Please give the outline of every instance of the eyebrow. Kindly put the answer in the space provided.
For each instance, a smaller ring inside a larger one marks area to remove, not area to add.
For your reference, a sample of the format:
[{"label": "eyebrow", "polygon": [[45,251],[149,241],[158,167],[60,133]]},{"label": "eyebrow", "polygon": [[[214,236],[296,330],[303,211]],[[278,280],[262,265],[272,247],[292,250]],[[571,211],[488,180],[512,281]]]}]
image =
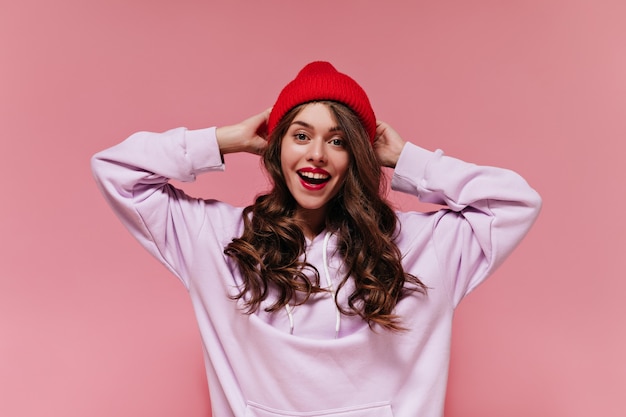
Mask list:
[{"label": "eyebrow", "polygon": [[[303,121],[298,120],[294,120],[292,123],[292,125],[296,124],[309,129],[313,129],[315,128],[311,125]],[[334,126],[329,129],[329,133],[330,132],[342,131],[342,128],[338,126]]]}]

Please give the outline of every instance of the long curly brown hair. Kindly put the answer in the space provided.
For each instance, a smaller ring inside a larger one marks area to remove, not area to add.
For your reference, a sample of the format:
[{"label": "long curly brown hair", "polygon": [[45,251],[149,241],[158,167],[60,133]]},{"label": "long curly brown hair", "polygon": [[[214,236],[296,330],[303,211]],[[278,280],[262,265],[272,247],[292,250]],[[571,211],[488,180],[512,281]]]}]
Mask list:
[{"label": "long curly brown hair", "polygon": [[[337,288],[338,293],[350,278],[354,281],[354,291],[348,296],[348,306],[336,305],[343,314],[361,316],[371,328],[375,323],[389,330],[404,330],[393,311],[398,301],[409,292],[426,293],[426,286],[416,277],[405,272],[401,263],[401,254],[394,240],[399,230],[396,214],[383,197],[386,186],[386,180],[369,140],[367,133],[356,115],[346,105],[324,100],[344,134],[347,148],[351,155],[350,165],[342,188],[330,202],[326,218],[326,229],[335,232],[339,251],[346,269],[346,274]],[[241,237],[233,239],[223,252],[235,260],[243,276],[243,283],[238,294],[232,298],[243,300],[248,313],[253,313],[268,297],[271,289],[277,298],[265,310],[273,313],[289,303],[304,304],[313,293],[328,291],[319,287],[319,273],[313,265],[299,258],[305,253],[305,238],[302,227],[294,216],[297,205],[285,182],[280,161],[281,142],[294,118],[306,103],[294,108],[284,116],[273,131],[263,157],[263,163],[273,182],[273,188],[269,193],[256,198],[255,202],[243,210],[244,231]],[[312,281],[306,274],[313,275]]]}]

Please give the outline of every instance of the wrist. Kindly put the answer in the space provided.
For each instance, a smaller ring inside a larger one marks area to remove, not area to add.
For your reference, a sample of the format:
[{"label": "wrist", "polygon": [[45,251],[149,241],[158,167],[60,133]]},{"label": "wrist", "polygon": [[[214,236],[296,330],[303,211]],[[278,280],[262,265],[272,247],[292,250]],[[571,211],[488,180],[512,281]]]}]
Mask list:
[{"label": "wrist", "polygon": [[399,142],[398,143],[394,150],[393,157],[391,162],[392,162],[389,167],[395,169],[396,166],[399,160],[403,150],[405,147],[407,142],[403,140]]},{"label": "wrist", "polygon": [[239,129],[237,125],[231,125],[227,126],[217,127],[216,132],[216,137],[218,146],[221,154],[240,152],[242,150],[242,146],[239,139],[241,136]]}]

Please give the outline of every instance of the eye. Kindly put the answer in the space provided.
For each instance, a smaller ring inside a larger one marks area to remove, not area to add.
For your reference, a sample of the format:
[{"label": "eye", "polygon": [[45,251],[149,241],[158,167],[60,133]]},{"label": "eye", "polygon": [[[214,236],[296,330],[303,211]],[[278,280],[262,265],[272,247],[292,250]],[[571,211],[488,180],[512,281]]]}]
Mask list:
[{"label": "eye", "polygon": [[341,138],[334,138],[330,140],[329,143],[334,146],[344,147],[345,145],[345,141]]},{"label": "eye", "polygon": [[294,134],[295,141],[306,141],[308,138],[306,134],[302,133],[298,133]]}]

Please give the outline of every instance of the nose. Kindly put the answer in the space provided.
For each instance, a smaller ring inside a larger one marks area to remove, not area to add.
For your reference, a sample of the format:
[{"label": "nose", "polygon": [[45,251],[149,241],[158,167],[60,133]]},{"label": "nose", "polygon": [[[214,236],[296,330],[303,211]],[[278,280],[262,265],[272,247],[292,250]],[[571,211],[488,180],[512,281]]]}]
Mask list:
[{"label": "nose", "polygon": [[307,160],[314,163],[322,163],[326,162],[326,150],[324,140],[320,139],[321,138],[316,138],[310,142],[308,151]]}]

